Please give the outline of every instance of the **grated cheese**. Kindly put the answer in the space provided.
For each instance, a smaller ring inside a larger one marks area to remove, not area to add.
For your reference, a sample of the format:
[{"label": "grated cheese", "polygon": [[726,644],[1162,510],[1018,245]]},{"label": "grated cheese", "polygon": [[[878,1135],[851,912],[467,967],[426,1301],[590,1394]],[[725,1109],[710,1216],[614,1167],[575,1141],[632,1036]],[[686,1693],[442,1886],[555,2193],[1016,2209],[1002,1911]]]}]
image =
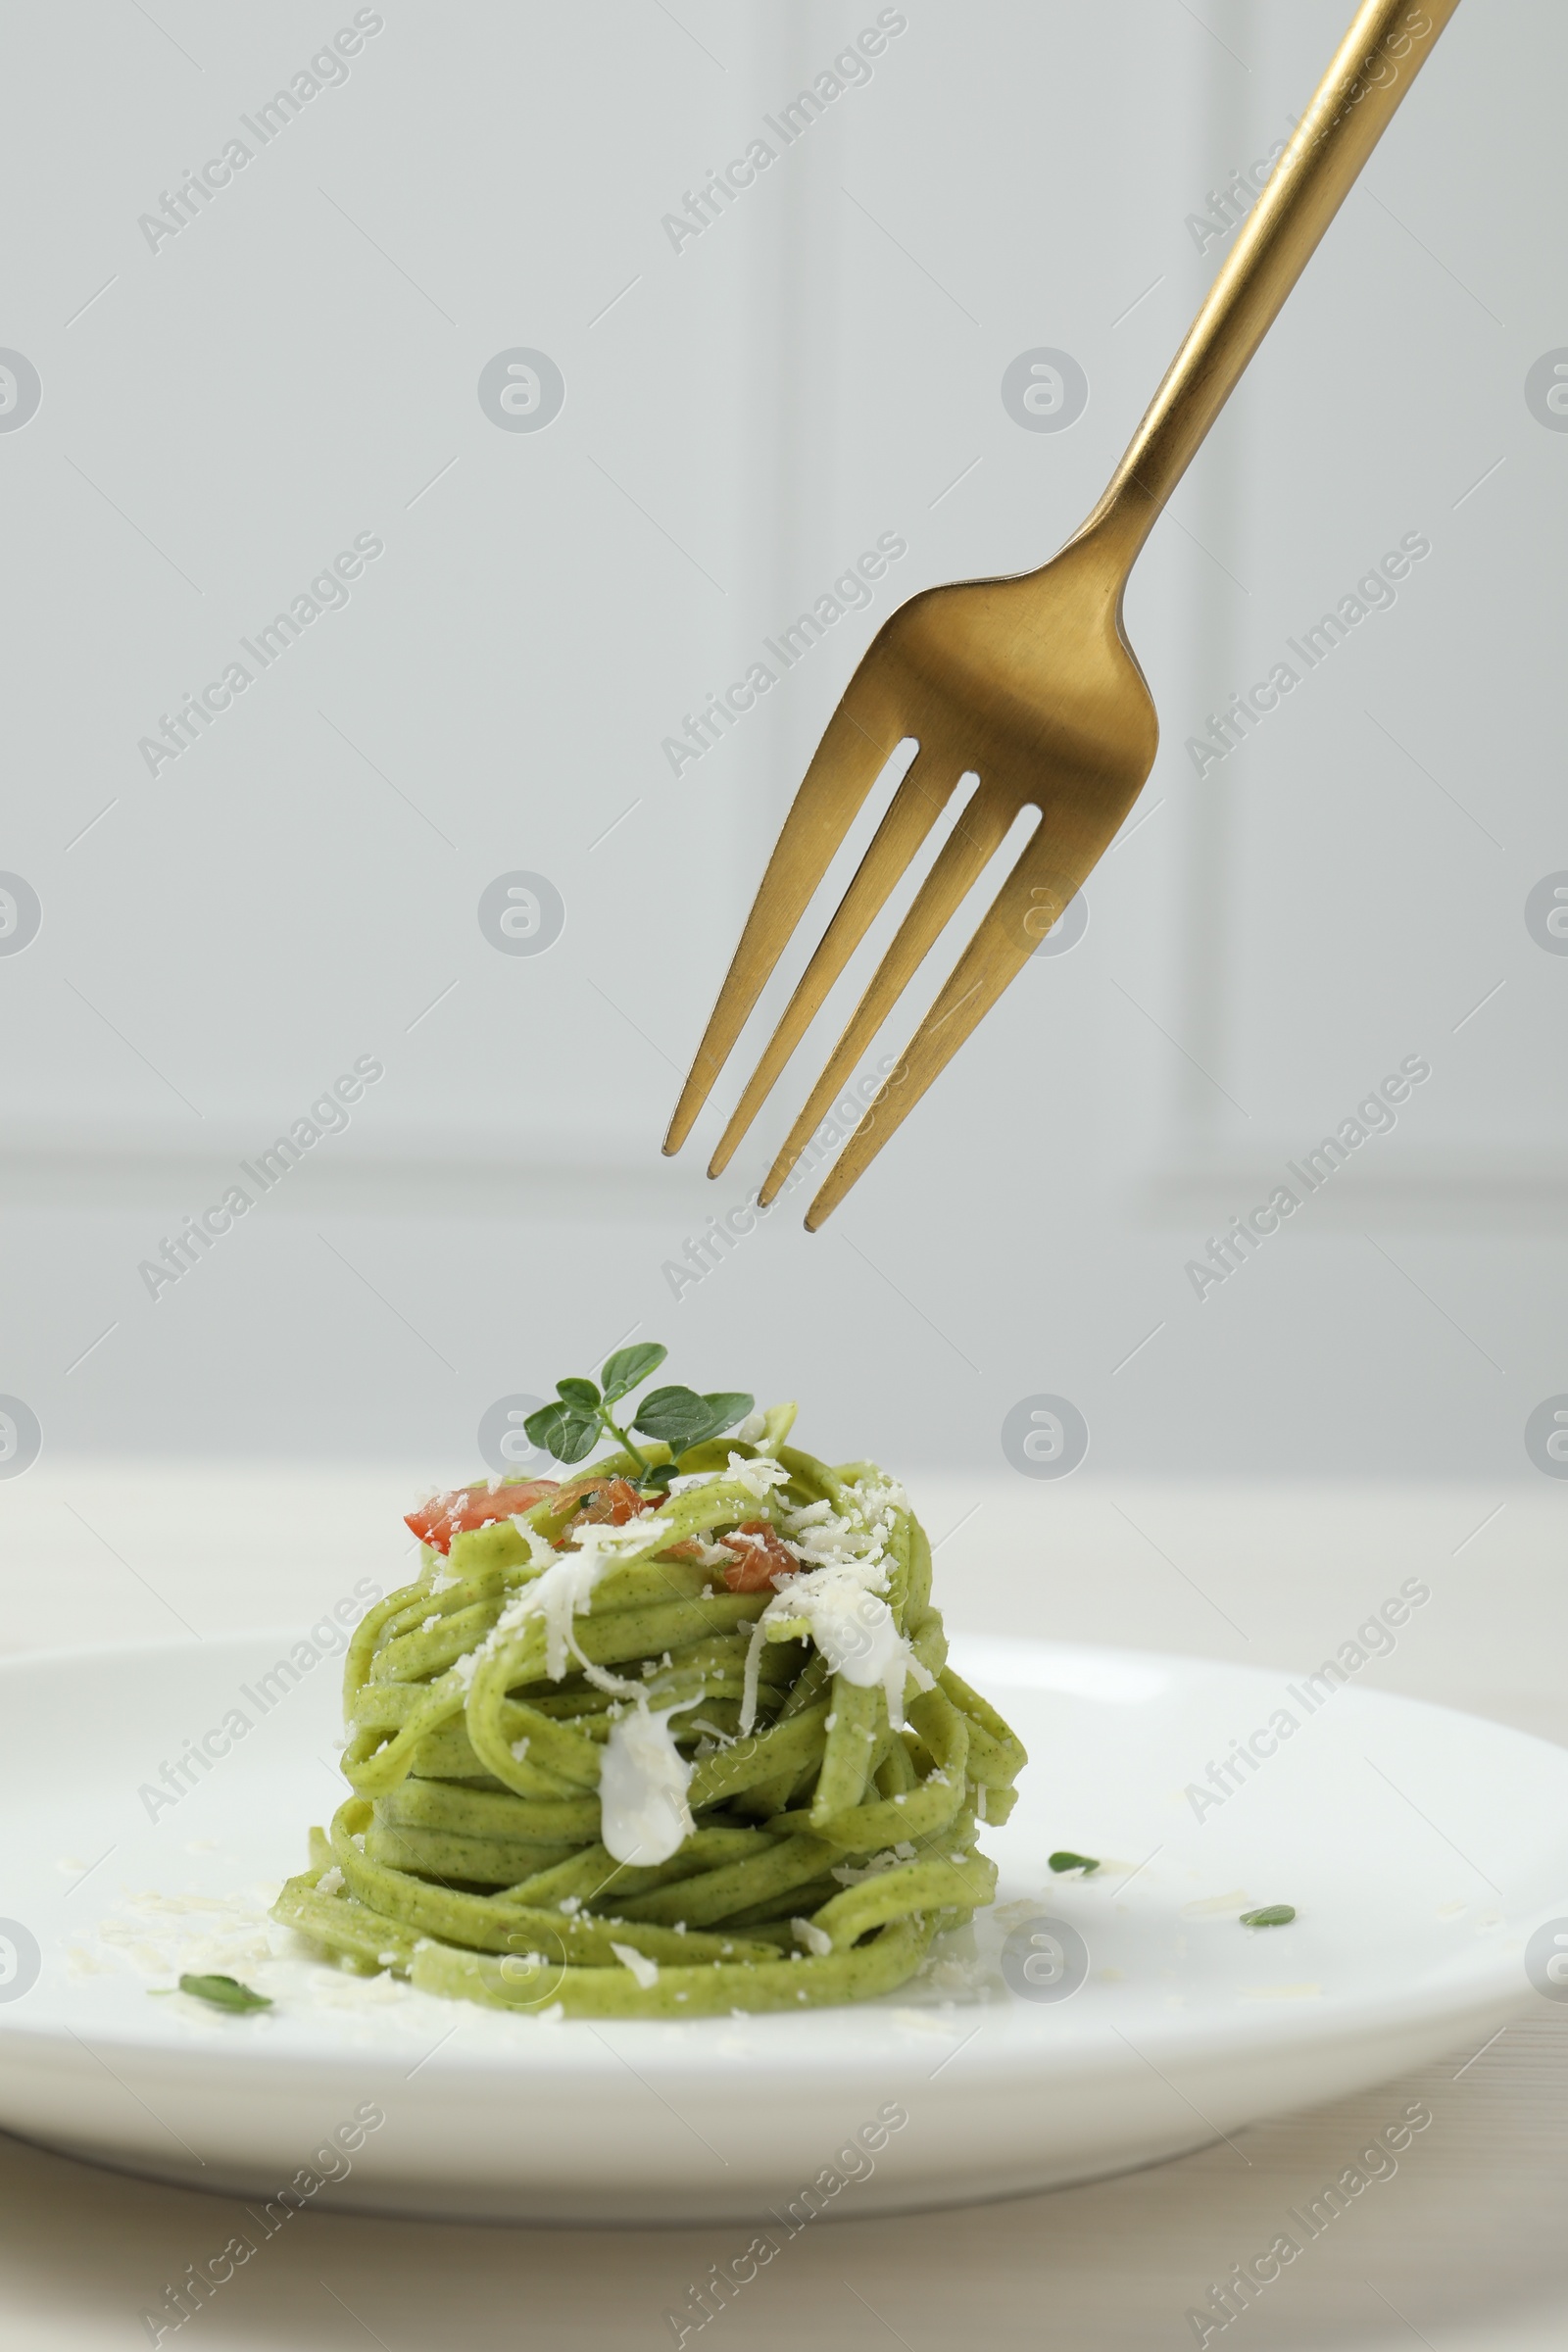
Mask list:
[{"label": "grated cheese", "polygon": [[629,1709],[612,1725],[603,1755],[600,1780],[601,1837],[605,1847],[617,1862],[653,1865],[667,1861],[696,1828],[687,1796],[693,1768],[677,1749],[669,1721],[678,1708],[656,1712],[639,1690],[639,1704]]},{"label": "grated cheese", "polygon": [[643,1990],[652,1989],[658,1983],[660,1972],[658,1963],[630,1945],[612,1940],[611,1948],[617,1960],[629,1970]]}]

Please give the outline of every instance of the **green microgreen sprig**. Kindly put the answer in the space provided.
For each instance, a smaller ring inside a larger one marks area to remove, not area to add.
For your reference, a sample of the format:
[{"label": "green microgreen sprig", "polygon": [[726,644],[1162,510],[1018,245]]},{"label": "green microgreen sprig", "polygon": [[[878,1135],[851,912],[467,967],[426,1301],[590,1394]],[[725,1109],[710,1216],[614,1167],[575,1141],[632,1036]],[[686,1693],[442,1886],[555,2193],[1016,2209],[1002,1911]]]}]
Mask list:
[{"label": "green microgreen sprig", "polygon": [[[754,1411],[754,1397],[742,1393],[698,1393],[681,1386],[666,1386],[648,1394],[624,1427],[611,1409],[647,1380],[665,1359],[668,1350],[660,1344],[644,1343],[616,1350],[602,1367],[599,1385],[578,1375],[557,1381],[558,1399],[530,1415],[523,1426],[530,1440],[566,1465],[581,1461],[605,1434],[634,1459],[644,1488],[666,1491],[682,1454],[721,1435]],[[651,1465],[630,1432],[668,1446],[670,1460]]]}]

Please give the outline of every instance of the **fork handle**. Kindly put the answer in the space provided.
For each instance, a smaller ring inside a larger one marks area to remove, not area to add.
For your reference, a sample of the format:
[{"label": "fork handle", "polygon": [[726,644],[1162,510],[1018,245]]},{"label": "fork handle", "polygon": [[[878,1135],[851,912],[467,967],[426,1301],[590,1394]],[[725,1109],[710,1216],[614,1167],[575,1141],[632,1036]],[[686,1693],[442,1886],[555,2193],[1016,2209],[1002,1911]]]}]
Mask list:
[{"label": "fork handle", "polygon": [[1101,535],[1117,557],[1124,579],[1155,519],[1185,471],[1455,9],[1459,0],[1364,0],[1293,137],[1247,220],[1099,505],[1077,536]]}]

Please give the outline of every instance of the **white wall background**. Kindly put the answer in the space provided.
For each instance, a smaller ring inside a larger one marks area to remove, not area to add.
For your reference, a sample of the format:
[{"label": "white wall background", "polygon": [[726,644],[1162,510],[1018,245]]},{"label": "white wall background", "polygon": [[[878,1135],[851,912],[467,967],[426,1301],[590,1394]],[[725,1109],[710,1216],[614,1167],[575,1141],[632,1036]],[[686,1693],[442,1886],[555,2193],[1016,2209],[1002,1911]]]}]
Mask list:
[{"label": "white wall background", "polygon": [[[1091,881],[1087,938],[1029,969],[821,1237],[800,1232],[800,1196],[676,1303],[663,1269],[708,1213],[753,1189],[805,1090],[808,1054],[717,1189],[701,1177],[718,1114],[674,1164],[657,1147],[769,845],[822,723],[893,598],[1047,558],[1096,497],[1225,248],[1199,253],[1186,218],[1299,113],[1342,28],[1346,2],[909,0],[906,31],[718,223],[676,254],[660,220],[877,14],[831,0],[388,6],[362,54],[180,234],[152,253],[136,221],[308,61],[351,9],[89,5],[12,14],[0,162],[11,237],[0,339],[37,367],[43,405],[0,444],[6,734],[0,862],[37,891],[43,928],[1,966],[0,1387],[36,1412],[51,1455],[391,1456],[438,1476],[471,1475],[483,1408],[591,1365],[631,1326],[671,1344],[675,1377],[808,1398],[808,1444],[1001,1473],[1000,1423],[1022,1395],[1065,1393],[1088,1416],[1096,1473],[1540,1479],[1521,1443],[1527,1413],[1567,1384],[1563,959],[1529,936],[1526,894],[1568,860],[1558,699],[1567,441],[1527,409],[1526,369],[1568,338],[1560,125],[1568,23],[1546,0],[1476,0],[1460,11],[1139,565],[1127,612],[1165,727],[1136,826]],[[1199,1303],[1183,1263],[1408,1054],[1434,1067],[1402,1117],[1237,1277]],[[701,763],[672,778],[660,742],[885,530],[909,542],[874,606],[848,617]],[[1183,742],[1408,530],[1432,557],[1242,749],[1199,780]],[[361,1054],[387,1071],[336,1135],[156,1303],[137,1265]],[[362,531],[386,554],[178,762],[148,776],[137,741]],[[538,958],[497,955],[474,915],[486,883],[518,867],[548,874],[567,907],[563,937]],[[474,393],[483,364],[511,346],[543,348],[564,372],[565,408],[542,433],[498,431]],[[998,397],[1006,362],[1037,344],[1073,352],[1092,392],[1070,431],[1024,433]]]}]

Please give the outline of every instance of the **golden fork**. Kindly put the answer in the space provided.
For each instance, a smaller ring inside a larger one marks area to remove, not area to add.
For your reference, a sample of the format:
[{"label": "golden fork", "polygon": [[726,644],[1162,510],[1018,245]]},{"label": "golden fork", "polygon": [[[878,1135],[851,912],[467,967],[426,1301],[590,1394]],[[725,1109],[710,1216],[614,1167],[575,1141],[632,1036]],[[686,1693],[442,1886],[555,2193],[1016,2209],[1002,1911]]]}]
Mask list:
[{"label": "golden fork", "polygon": [[882,768],[905,738],[919,747],[722,1135],[708,1173],[722,1171],[844,967],[966,773],[979,778],[759,1194],[770,1202],[920,962],[1025,808],[1039,809],[1040,822],[912,1041],[871,1101],[806,1215],[808,1230],[818,1229],[1053,926],[1118,831],[1152,767],[1159,733],[1152,699],[1122,628],[1123,590],[1144,541],[1459,1],[1364,0],[1100,502],[1076,535],[1043,568],[1015,577],[958,583],[918,593],[889,617],[856,670],[812,759],[774,851],[664,1141],[666,1154],[683,1145],[778,959]]}]

